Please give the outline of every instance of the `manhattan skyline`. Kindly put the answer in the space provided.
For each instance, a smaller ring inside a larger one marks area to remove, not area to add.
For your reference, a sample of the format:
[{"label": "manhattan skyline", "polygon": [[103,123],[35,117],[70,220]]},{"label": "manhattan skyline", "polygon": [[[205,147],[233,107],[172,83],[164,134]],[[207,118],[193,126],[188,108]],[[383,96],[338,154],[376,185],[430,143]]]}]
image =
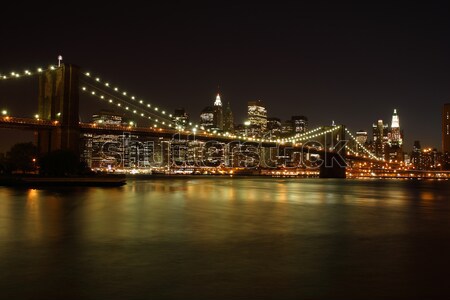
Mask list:
[{"label": "manhattan skyline", "polygon": [[[1,30],[5,46],[0,51],[4,58],[0,69],[2,73],[55,63],[58,55],[63,55],[64,62],[78,64],[86,71],[90,71],[168,110],[184,107],[196,122],[202,108],[213,103],[219,84],[223,103],[230,102],[237,123],[242,123],[246,116],[247,101],[261,100],[266,103],[269,116],[287,120],[293,115],[306,115],[311,127],[336,123],[345,125],[353,132],[363,129],[371,133],[371,125],[379,119],[389,124],[394,108],[398,111],[402,128],[405,133],[405,151],[410,151],[414,140],[420,140],[422,144],[441,149],[441,112],[443,104],[449,102],[449,42],[450,28],[446,3],[433,2],[423,6],[403,5],[349,5],[320,2],[316,4],[255,5],[232,4],[224,6],[164,5],[150,5],[150,9],[109,7],[106,14],[99,8],[67,7],[63,10],[26,7],[21,10],[6,6],[7,20]],[[6,102],[12,98],[20,106],[36,106],[38,96],[31,93],[32,101],[4,93],[0,102]],[[99,107],[85,105],[93,111],[83,113],[85,118]],[[40,24],[41,31],[33,28],[34,24]]]}]

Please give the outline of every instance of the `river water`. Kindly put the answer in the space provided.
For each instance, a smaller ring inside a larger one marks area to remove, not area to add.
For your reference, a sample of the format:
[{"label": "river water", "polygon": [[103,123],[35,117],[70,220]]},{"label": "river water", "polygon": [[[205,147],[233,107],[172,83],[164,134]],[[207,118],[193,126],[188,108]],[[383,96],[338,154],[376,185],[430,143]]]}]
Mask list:
[{"label": "river water", "polygon": [[450,181],[354,180],[242,177],[191,177],[187,178],[157,178],[146,180],[129,180],[126,186],[113,188],[64,188],[48,190],[0,188],[0,299],[392,299],[442,299],[450,296]]}]

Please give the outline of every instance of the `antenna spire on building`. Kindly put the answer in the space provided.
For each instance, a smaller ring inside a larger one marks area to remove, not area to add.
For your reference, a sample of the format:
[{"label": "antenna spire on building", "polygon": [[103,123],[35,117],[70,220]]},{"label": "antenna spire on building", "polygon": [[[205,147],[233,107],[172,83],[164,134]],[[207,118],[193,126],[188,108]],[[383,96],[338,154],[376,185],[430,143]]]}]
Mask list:
[{"label": "antenna spire on building", "polygon": [[63,60],[63,58],[60,54],[58,57],[58,67],[62,66],[61,65],[61,61]]}]

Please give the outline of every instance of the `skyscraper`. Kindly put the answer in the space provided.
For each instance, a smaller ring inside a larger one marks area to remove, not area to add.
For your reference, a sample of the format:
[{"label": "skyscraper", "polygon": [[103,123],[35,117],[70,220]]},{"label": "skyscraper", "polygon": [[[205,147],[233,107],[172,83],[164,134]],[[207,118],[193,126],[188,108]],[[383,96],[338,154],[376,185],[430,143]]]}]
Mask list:
[{"label": "skyscraper", "polygon": [[177,126],[185,127],[188,125],[189,121],[189,116],[186,112],[184,108],[179,108],[174,110],[173,120]]},{"label": "skyscraper", "polygon": [[373,151],[376,157],[384,157],[385,153],[385,146],[387,142],[388,130],[388,124],[384,124],[382,119],[378,120],[376,124],[373,124]]},{"label": "skyscraper", "polygon": [[446,103],[448,104],[444,104],[443,108],[442,117],[442,134],[443,164],[443,168],[446,170],[450,170],[450,103]]},{"label": "skyscraper", "polygon": [[234,121],[233,114],[231,109],[230,102],[227,102],[227,106],[226,106],[224,111],[223,112],[223,131],[231,133],[234,131]]},{"label": "skyscraper", "polygon": [[294,133],[295,135],[299,135],[307,131],[307,127],[308,121],[307,117],[303,116],[293,116],[291,117],[293,128]]},{"label": "skyscraper", "polygon": [[367,131],[361,130],[360,130],[356,132],[356,141],[359,142],[360,145],[356,145],[357,152],[361,154],[365,154],[364,152],[364,148],[363,148],[366,144],[368,140],[368,135]]},{"label": "skyscraper", "polygon": [[200,115],[200,124],[205,130],[208,129],[212,129],[215,127],[214,118],[215,111],[213,107],[209,106],[206,106],[202,111]]},{"label": "skyscraper", "polygon": [[399,162],[403,161],[403,146],[402,148],[403,140],[403,136],[402,132],[400,128],[400,123],[398,114],[396,109],[394,109],[390,131],[388,133],[388,139],[387,146],[385,150],[385,158],[390,161],[395,162]]},{"label": "skyscraper", "polygon": [[281,132],[282,126],[281,120],[278,118],[272,117],[267,119],[267,129],[269,133],[271,138],[276,138],[281,136]]},{"label": "skyscraper", "polygon": [[215,100],[214,105],[214,129],[218,130],[222,130],[223,128],[223,112],[221,98],[219,93],[218,93]]},{"label": "skyscraper", "polygon": [[389,141],[388,141],[390,146],[401,146],[403,142],[402,137],[402,133],[400,127],[400,123],[396,108],[394,111],[392,118],[391,128],[389,136]]},{"label": "skyscraper", "polygon": [[266,131],[267,127],[267,111],[265,107],[263,102],[261,100],[258,100],[254,101],[249,101],[248,104],[248,121],[250,122],[250,126],[255,127],[257,130],[257,135],[261,135]]}]

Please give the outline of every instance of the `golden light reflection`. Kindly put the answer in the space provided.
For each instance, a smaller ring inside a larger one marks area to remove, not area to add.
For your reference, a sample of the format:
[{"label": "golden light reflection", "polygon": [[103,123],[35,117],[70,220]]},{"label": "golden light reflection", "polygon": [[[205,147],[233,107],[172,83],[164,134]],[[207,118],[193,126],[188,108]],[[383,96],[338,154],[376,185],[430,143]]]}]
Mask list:
[{"label": "golden light reflection", "polygon": [[26,219],[25,234],[29,236],[30,240],[38,241],[38,240],[42,239],[43,231],[44,231],[43,226],[42,217],[40,211],[40,203],[39,199],[40,193],[37,189],[29,189],[26,196],[26,213],[27,217]]},{"label": "golden light reflection", "polygon": [[423,200],[429,201],[434,200],[435,200],[434,195],[432,193],[428,192],[422,192],[421,195],[420,199]]}]

